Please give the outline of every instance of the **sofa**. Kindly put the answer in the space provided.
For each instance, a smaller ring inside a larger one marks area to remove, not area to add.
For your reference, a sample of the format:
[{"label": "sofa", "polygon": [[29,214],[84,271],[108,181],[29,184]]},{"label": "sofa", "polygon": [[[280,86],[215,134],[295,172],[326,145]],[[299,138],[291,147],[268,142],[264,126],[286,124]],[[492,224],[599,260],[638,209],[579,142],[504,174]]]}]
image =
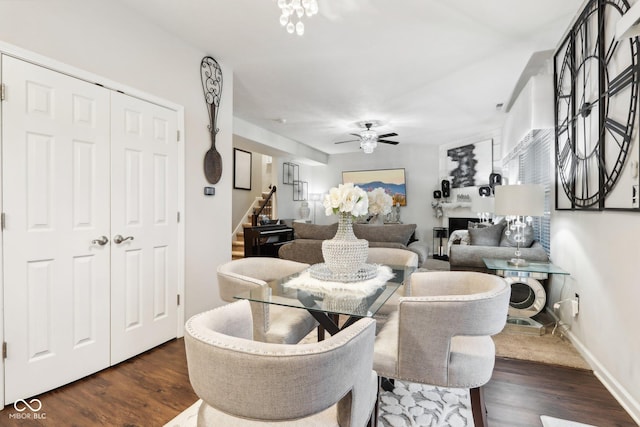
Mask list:
[{"label": "sofa", "polygon": [[[517,245],[513,236],[513,232],[507,234],[508,228],[504,220],[493,224],[483,224],[475,225],[470,222],[468,230],[458,230],[450,235],[449,260],[451,270],[489,272],[484,263],[483,258],[509,259],[514,258]],[[533,229],[528,225],[524,232],[524,240],[520,246],[521,257],[528,261],[539,262],[548,262],[549,258],[543,246],[533,238]]]},{"label": "sofa", "polygon": [[[322,252],[322,240],[333,239],[337,230],[337,223],[326,225],[313,224],[298,222],[293,222],[294,240],[281,246],[278,252],[280,258],[311,264],[324,263]],[[427,244],[414,239],[417,224],[395,224],[375,225],[354,223],[353,226],[354,234],[361,239],[369,240],[369,247],[383,247],[404,249],[417,253],[420,266],[428,256]]]}]

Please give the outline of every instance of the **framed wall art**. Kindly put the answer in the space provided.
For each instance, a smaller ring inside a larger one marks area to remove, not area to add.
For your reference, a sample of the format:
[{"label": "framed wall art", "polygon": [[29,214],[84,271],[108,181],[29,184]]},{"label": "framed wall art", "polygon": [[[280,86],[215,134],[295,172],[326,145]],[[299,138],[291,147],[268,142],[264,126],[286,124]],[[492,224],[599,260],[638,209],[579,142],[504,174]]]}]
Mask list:
[{"label": "framed wall art", "polygon": [[393,203],[402,206],[406,206],[406,189],[405,168],[399,168],[397,169],[380,169],[376,170],[342,171],[342,179],[343,183],[351,182],[366,191],[370,191],[381,186],[393,199]]},{"label": "framed wall art", "polygon": [[299,165],[289,162],[283,162],[283,184],[290,185],[294,185],[299,179]]},{"label": "framed wall art", "polygon": [[451,148],[446,151],[447,156],[446,161],[446,172],[451,182],[451,188],[460,188],[473,186],[488,185],[490,175],[493,171],[493,141],[491,139],[483,141]]},{"label": "framed wall art", "polygon": [[304,201],[308,200],[308,181],[295,181],[293,185],[293,201]]},{"label": "framed wall art", "polygon": [[241,149],[234,148],[234,180],[233,184],[235,189],[251,190],[251,181],[252,159],[252,153]]}]

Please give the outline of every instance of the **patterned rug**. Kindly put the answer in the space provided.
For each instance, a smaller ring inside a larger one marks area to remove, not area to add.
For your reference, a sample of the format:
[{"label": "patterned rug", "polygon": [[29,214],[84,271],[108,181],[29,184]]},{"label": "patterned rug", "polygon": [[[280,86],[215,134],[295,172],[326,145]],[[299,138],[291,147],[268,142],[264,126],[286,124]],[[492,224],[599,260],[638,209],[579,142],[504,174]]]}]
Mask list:
[{"label": "patterned rug", "polygon": [[[467,389],[442,388],[404,382],[396,381],[394,392],[382,392],[380,396],[379,411],[379,426],[384,427],[473,427],[469,394]],[[190,407],[168,423],[164,427],[195,427],[200,400]]]},{"label": "patterned rug", "polygon": [[405,382],[396,381],[394,392],[384,392],[380,394],[379,410],[379,425],[386,427],[474,427],[472,418],[469,394],[468,389],[443,388]]}]

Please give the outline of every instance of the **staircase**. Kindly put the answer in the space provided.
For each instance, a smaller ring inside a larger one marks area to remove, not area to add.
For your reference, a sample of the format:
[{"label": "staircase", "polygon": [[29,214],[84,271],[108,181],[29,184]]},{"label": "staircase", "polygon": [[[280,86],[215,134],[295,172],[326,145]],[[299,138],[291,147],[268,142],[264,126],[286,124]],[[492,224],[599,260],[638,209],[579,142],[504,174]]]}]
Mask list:
[{"label": "staircase", "polygon": [[273,190],[270,192],[262,192],[261,197],[257,197],[249,208],[245,216],[245,221],[237,225],[232,237],[232,252],[231,250],[232,259],[237,259],[244,258],[244,227],[252,227],[252,217],[263,207],[264,207],[259,215],[264,215],[273,220],[274,207],[273,204],[273,198],[268,197],[275,191]]}]

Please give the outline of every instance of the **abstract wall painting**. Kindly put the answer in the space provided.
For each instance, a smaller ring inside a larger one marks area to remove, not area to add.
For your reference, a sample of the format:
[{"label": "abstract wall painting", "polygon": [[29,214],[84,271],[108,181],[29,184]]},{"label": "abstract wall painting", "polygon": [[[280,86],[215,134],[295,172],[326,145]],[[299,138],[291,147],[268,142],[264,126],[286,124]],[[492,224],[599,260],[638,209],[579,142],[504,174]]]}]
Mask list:
[{"label": "abstract wall painting", "polygon": [[492,140],[487,140],[476,143],[463,145],[458,147],[447,149],[446,170],[450,180],[452,188],[459,188],[489,184],[489,177],[493,170],[493,159],[492,152],[493,144]]}]

